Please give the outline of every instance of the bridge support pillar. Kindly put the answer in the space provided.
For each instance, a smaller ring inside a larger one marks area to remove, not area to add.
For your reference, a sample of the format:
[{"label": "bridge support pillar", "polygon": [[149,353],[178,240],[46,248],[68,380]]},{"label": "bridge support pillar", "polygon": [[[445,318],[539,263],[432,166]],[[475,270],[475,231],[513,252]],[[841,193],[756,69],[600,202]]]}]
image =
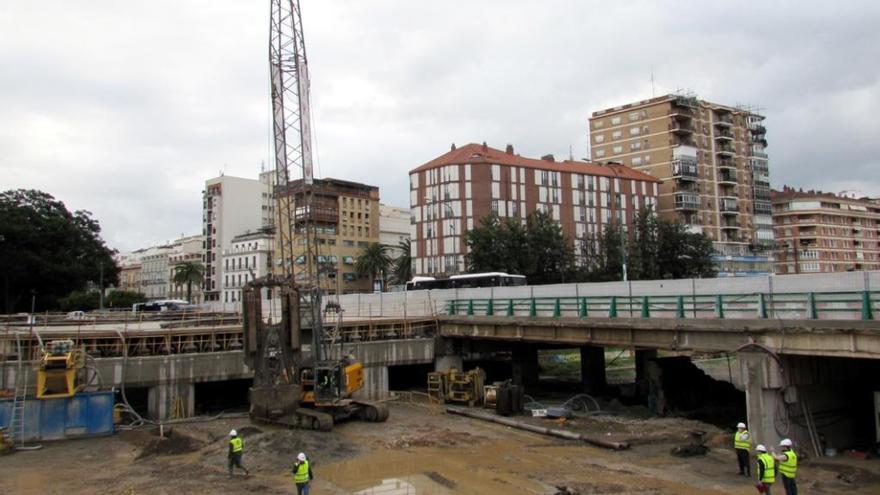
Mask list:
[{"label": "bridge support pillar", "polygon": [[194,414],[195,404],[195,388],[193,382],[186,382],[176,381],[150,387],[148,393],[148,415],[150,419],[163,420],[189,417]]},{"label": "bridge support pillar", "polygon": [[657,359],[657,349],[637,349],[635,352],[635,371],[636,375],[635,379],[636,389],[639,394],[643,395],[648,393],[649,385],[649,379],[647,365],[649,361]]},{"label": "bridge support pillar", "polygon": [[526,387],[528,392],[528,387],[535,387],[538,383],[538,355],[537,348],[532,345],[526,344],[518,344],[513,348],[512,359],[512,379],[515,385]]},{"label": "bridge support pillar", "polygon": [[435,357],[434,366],[435,371],[447,371],[451,369],[455,369],[463,372],[463,359],[461,355],[439,355]]},{"label": "bridge support pillar", "polygon": [[775,419],[779,410],[784,410],[782,389],[784,385],[780,363],[771,358],[769,354],[761,352],[739,352],[738,359],[746,395],[747,417],[748,428],[756,442],[768,445],[778,445],[780,438],[775,426]]},{"label": "bridge support pillar", "polygon": [[389,373],[388,366],[378,365],[364,366],[364,387],[355,393],[356,398],[367,400],[379,400],[387,398],[389,394]]},{"label": "bridge support pillar", "polygon": [[605,360],[604,347],[594,346],[582,346],[580,350],[581,374],[581,381],[584,392],[588,394],[600,394],[604,392],[607,386],[605,368]]}]

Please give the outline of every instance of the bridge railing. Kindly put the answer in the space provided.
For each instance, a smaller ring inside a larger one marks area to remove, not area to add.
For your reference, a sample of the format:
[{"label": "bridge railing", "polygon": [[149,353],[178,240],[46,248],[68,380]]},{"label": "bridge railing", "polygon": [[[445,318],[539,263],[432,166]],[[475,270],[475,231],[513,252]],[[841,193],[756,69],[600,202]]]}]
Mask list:
[{"label": "bridge railing", "polygon": [[715,294],[611,296],[489,298],[450,299],[446,302],[446,312],[450,315],[485,316],[558,317],[651,318],[787,319],[822,320],[873,320],[880,298],[880,291],[849,291],[845,292],[795,292],[785,293]]}]

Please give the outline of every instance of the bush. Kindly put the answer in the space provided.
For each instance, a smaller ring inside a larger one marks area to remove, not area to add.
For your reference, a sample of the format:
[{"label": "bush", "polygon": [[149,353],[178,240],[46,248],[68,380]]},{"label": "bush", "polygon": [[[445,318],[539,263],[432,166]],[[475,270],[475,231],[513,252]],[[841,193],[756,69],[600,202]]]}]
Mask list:
[{"label": "bush", "polygon": [[73,291],[58,301],[59,306],[62,311],[73,311],[77,310],[82,311],[90,311],[98,308],[100,303],[100,296],[98,292],[93,292]]}]

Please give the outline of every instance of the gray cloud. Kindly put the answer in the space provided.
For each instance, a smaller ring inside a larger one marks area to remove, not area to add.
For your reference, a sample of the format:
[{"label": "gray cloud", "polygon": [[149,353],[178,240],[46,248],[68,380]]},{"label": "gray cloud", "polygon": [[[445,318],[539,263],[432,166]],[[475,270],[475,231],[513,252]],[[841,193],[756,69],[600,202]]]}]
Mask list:
[{"label": "gray cloud", "polygon": [[[392,0],[302,0],[311,72],[320,175],[346,178],[379,185],[384,202],[408,205],[407,171],[448,150],[448,144],[485,141],[499,147],[510,142],[524,155],[586,156],[586,121],[592,111],[651,96],[652,71],[657,95],[683,88],[720,103],[760,105],[767,118],[772,183],[830,190],[854,189],[880,196],[880,170],[874,141],[880,133],[880,67],[879,3],[870,1],[845,2],[831,8],[820,2],[621,2],[461,0],[433,3]],[[88,1],[9,2],[0,14],[0,173],[2,188],[32,187],[51,192],[73,208],[93,211],[111,246],[132,249],[200,230],[203,181],[221,172],[253,178],[271,155],[267,68],[268,0],[261,2]]]}]

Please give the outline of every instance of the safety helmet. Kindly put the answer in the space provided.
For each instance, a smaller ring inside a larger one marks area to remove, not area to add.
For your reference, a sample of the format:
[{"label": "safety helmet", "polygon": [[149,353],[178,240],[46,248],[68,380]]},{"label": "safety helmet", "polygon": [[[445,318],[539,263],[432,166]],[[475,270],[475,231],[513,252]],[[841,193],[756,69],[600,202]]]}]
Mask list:
[{"label": "safety helmet", "polygon": [[237,436],[237,433],[235,429],[232,429],[229,434],[229,435],[235,437],[233,436]]},{"label": "safety helmet", "polygon": [[766,447],[762,444],[760,444],[756,446],[755,450],[759,452],[767,452],[767,451]]},{"label": "safety helmet", "polygon": [[742,422],[741,422],[737,424],[737,428],[746,428],[746,424]]},{"label": "safety helmet", "polygon": [[780,446],[791,447],[793,444],[791,440],[787,438],[782,440],[781,439]]},{"label": "safety helmet", "polygon": [[306,460],[306,456],[304,453],[300,453],[297,455],[297,459],[301,462],[307,461]]}]

